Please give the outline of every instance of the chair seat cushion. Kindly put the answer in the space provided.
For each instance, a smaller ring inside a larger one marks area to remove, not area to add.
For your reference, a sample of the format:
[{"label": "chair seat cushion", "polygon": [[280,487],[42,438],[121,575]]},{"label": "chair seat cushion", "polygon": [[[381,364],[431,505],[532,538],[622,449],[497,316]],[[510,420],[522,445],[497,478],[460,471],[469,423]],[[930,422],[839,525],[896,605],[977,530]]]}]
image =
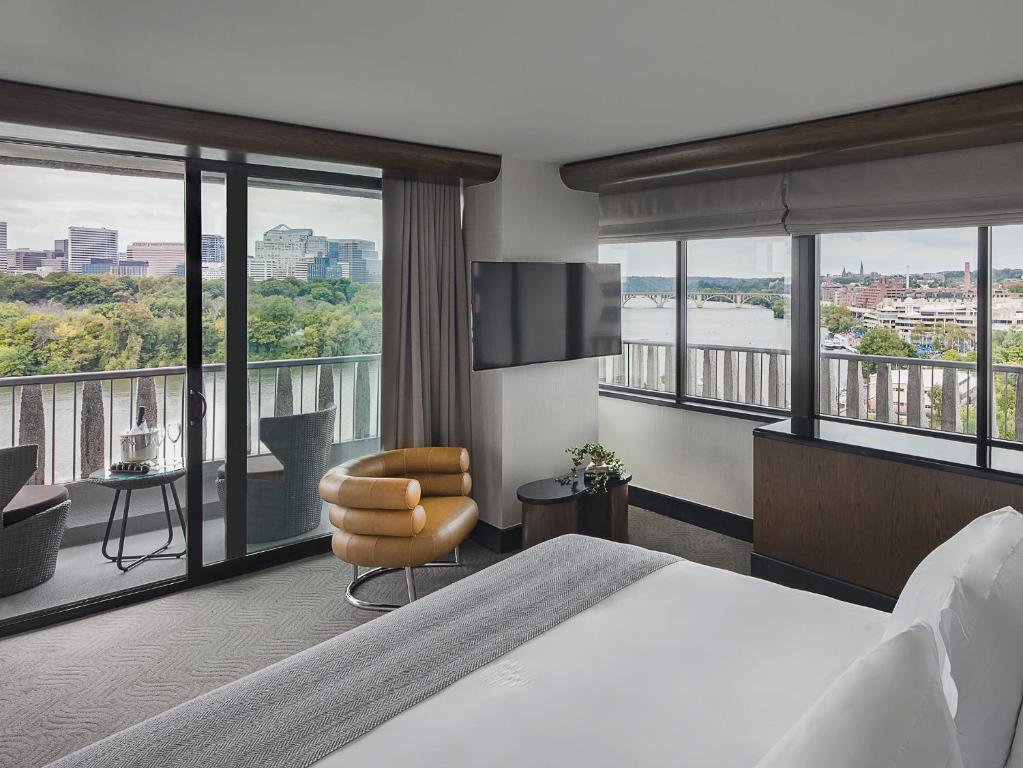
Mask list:
[{"label": "chair seat cushion", "polygon": [[423,498],[420,503],[426,515],[426,522],[421,532],[411,537],[358,535],[338,529],[333,536],[332,547],[335,555],[346,562],[365,567],[418,567],[448,554],[469,535],[478,520],[479,515],[477,505],[473,499],[462,496],[440,496]]},{"label": "chair seat cushion", "polygon": [[26,485],[19,491],[3,511],[3,526],[8,527],[23,521],[35,515],[46,511],[70,499],[65,486],[53,485]]}]

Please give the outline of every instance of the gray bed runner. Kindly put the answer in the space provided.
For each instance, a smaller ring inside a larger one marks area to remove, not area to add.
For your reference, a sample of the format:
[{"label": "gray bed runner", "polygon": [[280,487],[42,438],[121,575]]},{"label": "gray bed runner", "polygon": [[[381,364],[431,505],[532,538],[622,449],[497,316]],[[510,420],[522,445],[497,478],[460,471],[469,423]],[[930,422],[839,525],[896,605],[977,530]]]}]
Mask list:
[{"label": "gray bed runner", "polygon": [[305,768],[467,675],[643,577],[679,559],[675,556],[572,534],[547,542],[467,577],[438,592],[127,729],[51,764],[60,767],[212,768],[216,767]]}]

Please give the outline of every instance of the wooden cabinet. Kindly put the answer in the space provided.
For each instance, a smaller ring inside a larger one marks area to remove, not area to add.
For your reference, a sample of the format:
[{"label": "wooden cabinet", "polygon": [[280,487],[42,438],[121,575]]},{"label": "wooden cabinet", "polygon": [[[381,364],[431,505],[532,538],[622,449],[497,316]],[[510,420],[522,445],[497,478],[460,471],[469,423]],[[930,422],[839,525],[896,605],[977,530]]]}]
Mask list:
[{"label": "wooden cabinet", "polygon": [[933,549],[979,515],[1007,505],[1023,510],[1023,485],[1007,474],[895,455],[883,451],[791,436],[773,425],[754,432],[754,553],[892,596],[897,596],[914,568]]}]

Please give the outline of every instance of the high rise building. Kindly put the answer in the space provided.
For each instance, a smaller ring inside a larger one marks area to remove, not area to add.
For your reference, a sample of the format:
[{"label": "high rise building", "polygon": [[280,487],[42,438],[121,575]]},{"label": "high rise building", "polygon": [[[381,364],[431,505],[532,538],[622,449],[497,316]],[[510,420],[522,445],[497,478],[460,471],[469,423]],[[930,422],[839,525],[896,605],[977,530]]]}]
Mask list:
[{"label": "high rise building", "polygon": [[183,267],[185,262],[185,243],[149,242],[137,242],[129,245],[127,251],[127,260],[148,262],[149,269],[148,274],[152,276],[172,276],[176,274],[179,266]]},{"label": "high rise building", "polygon": [[7,257],[7,250],[8,246],[7,241],[7,222],[3,221],[0,221],[0,269],[7,269],[8,264]]},{"label": "high rise building", "polygon": [[202,234],[201,257],[202,263],[224,263],[225,259],[225,240],[224,236],[215,234]]},{"label": "high rise building", "polygon": [[970,262],[966,260],[964,267],[963,291],[967,293],[971,292],[972,288],[971,281],[971,269]]},{"label": "high rise building", "polygon": [[335,239],[317,235],[309,228],[292,228],[282,224],[265,232],[261,241],[256,242],[254,255],[249,258],[249,277],[255,281],[291,277],[301,280],[312,280],[344,277],[360,283],[376,283],[381,281],[380,258],[373,241],[353,239]]},{"label": "high rise building", "polygon": [[67,249],[66,253],[67,261],[67,270],[73,272],[82,272],[85,265],[91,264],[91,259],[96,258],[117,260],[117,243],[118,235],[117,231],[103,228],[96,228],[72,226],[68,228]]},{"label": "high rise building", "polygon": [[35,273],[43,266],[45,260],[52,258],[52,252],[29,249],[14,248],[6,250],[6,271],[10,273]]},{"label": "high rise building", "polygon": [[328,255],[337,257],[340,263],[348,265],[346,277],[350,277],[355,283],[381,283],[381,261],[374,242],[360,239],[333,239],[328,241],[329,245]]}]

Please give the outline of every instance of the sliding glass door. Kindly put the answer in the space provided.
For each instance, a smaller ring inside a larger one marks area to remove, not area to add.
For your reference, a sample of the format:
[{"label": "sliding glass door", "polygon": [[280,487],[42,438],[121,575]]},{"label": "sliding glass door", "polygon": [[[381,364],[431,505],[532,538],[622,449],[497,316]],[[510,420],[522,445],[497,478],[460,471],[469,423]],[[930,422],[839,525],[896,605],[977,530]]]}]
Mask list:
[{"label": "sliding glass door", "polygon": [[325,469],[347,459],[378,450],[381,319],[381,210],[379,177],[53,146],[0,141],[0,473],[24,476],[30,502],[46,496],[46,506],[4,498],[0,569],[0,635],[328,549],[330,527],[316,487]]},{"label": "sliding glass door", "polygon": [[184,162],[7,142],[0,145],[0,475],[13,480],[4,508],[0,550],[0,625],[186,578],[184,421],[186,416],[185,170]]},{"label": "sliding glass door", "polygon": [[202,384],[207,413],[203,422],[203,564],[230,563],[267,550],[277,550],[326,537],[332,531],[317,486],[326,469],[347,459],[378,450],[378,393],[381,334],[381,205],[378,179],[337,184],[276,170],[232,167],[222,174],[203,173],[201,234]]}]

